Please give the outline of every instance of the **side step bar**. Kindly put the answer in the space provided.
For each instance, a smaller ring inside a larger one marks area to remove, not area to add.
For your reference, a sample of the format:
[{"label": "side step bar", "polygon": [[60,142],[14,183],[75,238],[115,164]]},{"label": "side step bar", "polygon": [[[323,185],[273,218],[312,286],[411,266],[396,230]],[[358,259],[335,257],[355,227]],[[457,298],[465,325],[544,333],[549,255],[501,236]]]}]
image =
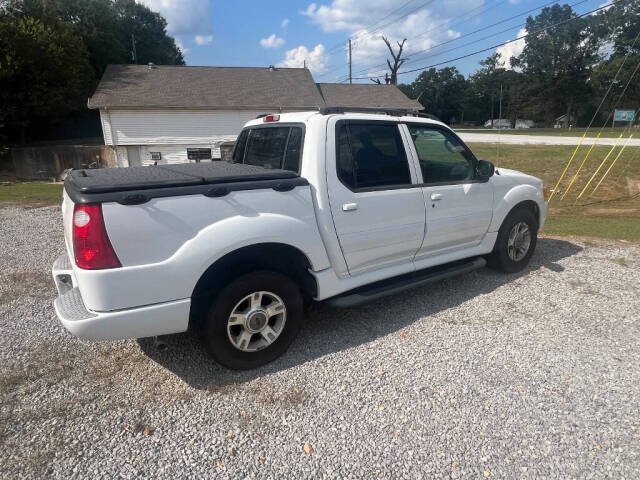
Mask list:
[{"label": "side step bar", "polygon": [[486,260],[480,256],[476,258],[466,259],[433,267],[377,282],[350,291],[326,300],[326,303],[335,307],[351,307],[359,305],[411,288],[420,286],[481,268],[486,265]]}]

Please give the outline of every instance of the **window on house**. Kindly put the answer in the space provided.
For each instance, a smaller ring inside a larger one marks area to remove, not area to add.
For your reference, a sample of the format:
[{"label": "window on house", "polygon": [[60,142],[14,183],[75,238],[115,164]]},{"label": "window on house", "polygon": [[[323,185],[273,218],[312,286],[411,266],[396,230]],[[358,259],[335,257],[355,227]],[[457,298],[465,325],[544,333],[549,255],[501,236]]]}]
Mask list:
[{"label": "window on house", "polygon": [[396,124],[373,123],[359,123],[344,122],[338,125],[337,138],[337,174],[342,183],[351,189],[406,185],[411,183],[409,167],[403,144]]},{"label": "window on house", "polygon": [[199,162],[202,160],[211,160],[212,157],[211,152],[211,148],[187,148],[187,156],[188,160],[194,160],[195,162]]}]

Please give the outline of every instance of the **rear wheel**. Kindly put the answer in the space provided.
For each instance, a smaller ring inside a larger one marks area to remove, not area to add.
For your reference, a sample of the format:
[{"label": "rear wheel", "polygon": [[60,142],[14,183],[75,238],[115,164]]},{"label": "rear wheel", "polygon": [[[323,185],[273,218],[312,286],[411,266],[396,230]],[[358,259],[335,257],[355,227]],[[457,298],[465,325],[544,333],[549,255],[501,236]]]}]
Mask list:
[{"label": "rear wheel", "polygon": [[504,221],[499,231],[495,246],[493,252],[487,256],[488,265],[493,269],[509,273],[514,273],[522,270],[528,263],[535,249],[537,238],[538,223],[534,214],[529,209],[523,208],[518,208],[510,213]]},{"label": "rear wheel", "polygon": [[271,361],[283,354],[293,341],[301,326],[303,314],[303,299],[298,287],[287,277],[279,273],[267,271],[258,271],[238,277],[223,289],[210,309],[202,329],[203,344],[213,358],[222,365],[234,369],[248,369],[258,367]]}]

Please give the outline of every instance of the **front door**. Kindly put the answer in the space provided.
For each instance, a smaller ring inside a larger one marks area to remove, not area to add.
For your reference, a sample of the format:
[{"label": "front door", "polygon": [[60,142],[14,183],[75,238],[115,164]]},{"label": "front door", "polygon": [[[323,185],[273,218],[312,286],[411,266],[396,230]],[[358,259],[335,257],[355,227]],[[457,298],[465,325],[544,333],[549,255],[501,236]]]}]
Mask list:
[{"label": "front door", "polygon": [[407,127],[413,143],[412,153],[418,157],[422,179],[427,222],[425,237],[421,248],[416,256],[416,260],[433,255],[475,246],[481,242],[492,220],[493,208],[493,188],[491,182],[475,180],[475,165],[477,161],[461,140],[451,132],[441,127],[422,124],[409,124]]},{"label": "front door", "polygon": [[[352,120],[340,120],[335,123],[335,144],[329,141],[327,145],[336,145],[335,152],[327,152],[327,175],[330,206],[338,239],[350,274],[352,275],[396,264],[410,265],[423,240],[425,224],[425,208],[421,190],[417,185],[417,175],[406,154],[406,145],[396,122]],[[328,129],[334,128],[330,121]]]}]

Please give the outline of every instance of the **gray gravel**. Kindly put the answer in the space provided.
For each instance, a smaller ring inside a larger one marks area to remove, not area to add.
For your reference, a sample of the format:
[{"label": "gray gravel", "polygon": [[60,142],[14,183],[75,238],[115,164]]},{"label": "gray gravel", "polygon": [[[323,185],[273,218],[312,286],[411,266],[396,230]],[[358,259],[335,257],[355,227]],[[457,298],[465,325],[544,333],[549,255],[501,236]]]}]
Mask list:
[{"label": "gray gravel", "polygon": [[168,337],[168,350],[161,352],[148,340],[94,344],[77,340],[64,331],[53,313],[54,286],[49,278],[50,263],[63,250],[59,208],[1,208],[0,215],[0,478],[111,478],[154,477],[287,478],[542,478],[640,478],[640,247],[622,243],[598,243],[542,238],[528,272],[507,276],[484,270],[408,292],[356,309],[338,310],[321,305],[313,310],[302,333],[285,357],[262,369],[238,374],[213,365],[191,334]]}]

